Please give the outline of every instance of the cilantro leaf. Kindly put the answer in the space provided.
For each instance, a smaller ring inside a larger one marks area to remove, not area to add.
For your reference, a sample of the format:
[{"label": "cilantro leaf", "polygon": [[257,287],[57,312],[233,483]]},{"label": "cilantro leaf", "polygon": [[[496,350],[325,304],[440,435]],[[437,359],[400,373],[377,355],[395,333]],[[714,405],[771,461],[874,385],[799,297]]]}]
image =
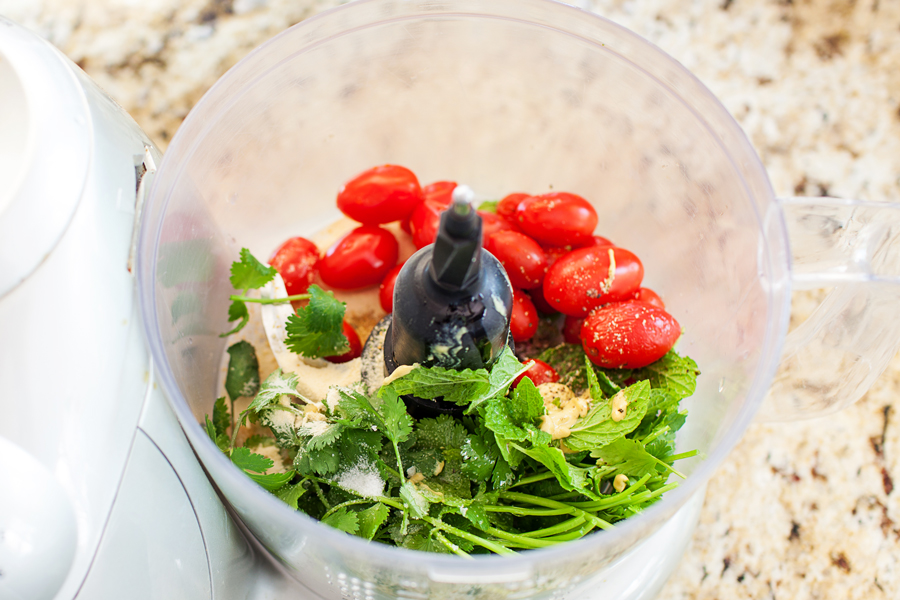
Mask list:
[{"label": "cilantro leaf", "polygon": [[430,503],[414,485],[407,481],[402,484],[399,493],[400,497],[403,501],[405,506],[409,509],[409,513],[415,518],[420,519],[427,516]]},{"label": "cilantro leaf", "polygon": [[405,404],[396,392],[383,387],[379,394],[382,400],[381,412],[383,417],[384,434],[396,445],[406,440],[412,431],[413,425],[412,417],[408,413]]},{"label": "cilantro leaf", "polygon": [[295,374],[292,373],[284,374],[280,368],[272,372],[262,384],[256,396],[245,411],[257,413],[269,407],[278,402],[281,395],[289,395],[303,398],[295,389],[300,378]]},{"label": "cilantro leaf", "polygon": [[344,418],[347,422],[356,426],[363,425],[374,425],[380,429],[384,428],[383,421],[380,414],[376,410],[370,401],[368,397],[352,389],[343,387],[336,387],[335,389],[340,397],[340,400],[335,409],[336,413]]},{"label": "cilantro leaf", "polygon": [[526,448],[513,444],[516,449],[542,464],[553,473],[561,486],[565,489],[578,492],[592,498],[598,497],[588,487],[589,482],[586,469],[570,464],[561,450],[557,448],[544,445],[538,445],[530,448]]},{"label": "cilantro leaf", "polygon": [[245,303],[239,300],[235,300],[230,304],[228,312],[228,321],[232,322],[237,320],[241,320],[233,329],[219,335],[219,337],[224,338],[243,329],[249,321],[249,312]]},{"label": "cilantro leaf", "polygon": [[302,480],[294,484],[289,484],[282,487],[275,492],[275,495],[293,509],[297,510],[300,497],[305,493],[306,489],[304,486],[305,481]]},{"label": "cilantro leaf", "polygon": [[216,400],[213,408],[212,423],[214,426],[214,431],[217,436],[227,434],[227,429],[231,426],[231,422],[228,409],[225,401],[225,397],[221,397]]},{"label": "cilantro leaf", "polygon": [[646,412],[650,399],[650,384],[646,381],[640,381],[618,392],[623,395],[627,401],[627,410],[626,415],[621,421],[613,421],[611,415],[611,404],[615,398],[609,399],[596,399],[593,408],[570,428],[571,433],[565,440],[565,445],[571,450],[576,452],[595,449],[606,445],[632,431],[640,424]]},{"label": "cilantro leaf", "polygon": [[310,297],[308,304],[289,317],[286,326],[287,336],[284,343],[293,353],[312,358],[339,355],[347,351],[350,344],[343,332],[343,321],[346,305],[335,298],[333,292],[324,290],[316,285],[311,285],[308,290]]},{"label": "cilantro leaf", "polygon": [[634,371],[633,376],[637,379],[647,379],[652,387],[664,389],[679,399],[691,396],[696,388],[696,379],[699,374],[699,370],[695,361],[687,357],[682,357],[671,349],[665,356],[650,365]]},{"label": "cilantro leaf", "polygon": [[316,429],[313,434],[311,427],[301,427],[296,431],[301,435],[309,435],[306,443],[306,447],[312,450],[323,448],[331,445],[337,440],[344,429],[344,425],[340,423],[329,423],[320,429]]},{"label": "cilantro leaf", "polygon": [[365,539],[369,540],[373,539],[378,530],[388,518],[390,510],[387,506],[379,502],[357,513],[359,528],[356,535]]},{"label": "cilantro leaf", "polygon": [[657,459],[649,453],[640,442],[622,437],[601,448],[592,451],[590,456],[600,459],[608,466],[615,467],[615,470],[606,476],[614,476],[621,473],[638,478],[648,473],[653,473],[656,469]]},{"label": "cilantro leaf", "polygon": [[232,401],[240,397],[252,397],[258,392],[260,385],[259,364],[254,347],[244,339],[228,347],[229,363],[226,377],[225,388]]},{"label": "cilantro leaf", "polygon": [[401,395],[411,394],[424,399],[430,399],[441,398],[445,401],[461,405],[468,405],[473,398],[482,396],[490,390],[489,375],[487,370],[483,369],[474,370],[470,369],[459,370],[447,369],[440,367],[427,367],[417,366],[405,375],[394,380],[387,385]]},{"label": "cilantro leaf", "polygon": [[356,534],[359,530],[359,522],[357,514],[346,507],[341,507],[324,518],[321,522],[332,527],[350,534]]},{"label": "cilantro leaf", "polygon": [[460,449],[467,439],[467,432],[464,426],[451,416],[442,414],[435,418],[419,419],[416,424],[416,431],[417,447],[425,449]]},{"label": "cilantro leaf", "polygon": [[341,460],[341,455],[339,451],[330,445],[322,448],[312,449],[306,448],[301,446],[297,451],[293,463],[293,468],[302,475],[308,475],[317,474],[323,476],[331,474],[338,470]]},{"label": "cilantro leaf", "polygon": [[292,472],[265,474],[258,474],[245,471],[249,477],[262,487],[268,491],[274,492],[284,487],[293,477],[294,473]]},{"label": "cilantro leaf", "polygon": [[232,263],[230,280],[234,288],[240,290],[256,289],[260,288],[273,279],[278,271],[274,268],[263,264],[252,255],[247,248],[242,248],[240,252],[240,260]]},{"label": "cilantro leaf", "polygon": [[245,471],[251,471],[259,473],[263,473],[274,465],[274,461],[264,456],[252,452],[249,448],[243,447],[233,448],[231,459],[234,464]]}]

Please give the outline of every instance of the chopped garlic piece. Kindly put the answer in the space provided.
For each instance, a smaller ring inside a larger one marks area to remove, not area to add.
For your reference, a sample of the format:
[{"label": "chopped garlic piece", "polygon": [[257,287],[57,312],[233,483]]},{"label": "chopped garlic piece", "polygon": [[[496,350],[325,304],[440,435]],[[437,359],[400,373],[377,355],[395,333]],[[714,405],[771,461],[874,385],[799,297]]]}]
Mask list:
[{"label": "chopped garlic piece", "polygon": [[613,488],[618,492],[622,492],[627,486],[629,482],[628,477],[624,474],[618,474],[614,479],[613,484]]},{"label": "chopped garlic piece", "polygon": [[612,420],[618,422],[625,418],[627,410],[628,401],[623,390],[614,395],[610,400],[611,408],[611,416]]}]

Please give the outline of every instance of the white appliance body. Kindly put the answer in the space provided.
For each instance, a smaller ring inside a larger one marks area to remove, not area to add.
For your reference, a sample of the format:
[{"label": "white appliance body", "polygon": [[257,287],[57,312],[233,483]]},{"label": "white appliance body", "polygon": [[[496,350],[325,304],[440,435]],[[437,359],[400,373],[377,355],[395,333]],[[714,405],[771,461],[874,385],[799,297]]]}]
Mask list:
[{"label": "white appliance body", "polygon": [[[290,576],[233,520],[202,469],[155,380],[144,338],[130,266],[143,195],[161,157],[133,120],[66,57],[35,35],[0,17],[0,341],[0,390],[0,562],[0,600],[86,599],[177,600],[256,598],[312,600],[317,597]],[[694,528],[702,502],[702,491],[662,529],[584,586],[577,598],[601,595],[626,600],[652,599],[678,562]],[[343,597],[357,598],[350,589]]]}]

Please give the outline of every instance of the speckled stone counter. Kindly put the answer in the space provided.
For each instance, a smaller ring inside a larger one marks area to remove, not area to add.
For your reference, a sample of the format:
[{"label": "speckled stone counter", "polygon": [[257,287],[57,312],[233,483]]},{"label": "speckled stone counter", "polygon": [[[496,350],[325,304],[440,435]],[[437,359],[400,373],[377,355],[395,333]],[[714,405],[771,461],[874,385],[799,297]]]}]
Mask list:
[{"label": "speckled stone counter", "polygon": [[[600,13],[651,40],[694,72],[723,102],[740,123],[764,161],[778,195],[828,195],[900,202],[900,2],[893,0],[583,0],[578,6]],[[679,568],[662,593],[660,599],[892,599],[900,597],[900,502],[892,478],[900,473],[900,360],[896,359],[864,400],[839,414],[803,423],[753,425],[709,485],[699,528]],[[332,0],[17,0],[0,0],[0,12],[42,34],[64,51],[114,97],[164,149],[190,108],[220,75],[255,46],[294,23],[338,3]],[[815,304],[817,293],[795,294],[794,321],[801,320]]]}]

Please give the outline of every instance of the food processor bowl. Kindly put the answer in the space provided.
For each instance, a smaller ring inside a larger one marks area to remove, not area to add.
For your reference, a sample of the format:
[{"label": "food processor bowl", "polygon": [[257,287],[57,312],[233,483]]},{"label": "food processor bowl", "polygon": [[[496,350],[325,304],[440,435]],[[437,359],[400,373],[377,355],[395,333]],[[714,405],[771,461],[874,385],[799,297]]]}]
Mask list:
[{"label": "food processor bowl", "polygon": [[[785,337],[790,301],[790,258],[784,220],[761,162],[736,123],[711,93],[676,61],[634,34],[596,15],[546,0],[361,0],[304,21],[258,48],[224,76],[189,115],[168,148],[146,205],[139,243],[138,278],[148,338],[166,394],[207,473],[250,531],[305,584],[327,598],[492,598],[559,597],[584,584],[662,526],[699,491],[748,426],[771,383]],[[466,183],[483,199],[498,199],[508,193],[563,190],[582,195],[596,207],[600,220],[597,232],[640,255],[646,268],[646,285],[657,291],[685,330],[677,350],[695,359],[701,370],[696,393],[682,404],[690,414],[678,437],[678,450],[698,449],[699,456],[679,464],[689,477],[648,510],[606,531],[555,547],[524,552],[514,557],[480,556],[474,561],[369,543],[323,525],[290,508],[237,470],[197,424],[212,411],[226,342],[218,334],[228,330],[229,266],[243,246],[263,258],[289,236],[310,235],[340,217],[334,201],[339,185],[366,168],[386,162],[410,167],[424,184],[444,178]]]}]

